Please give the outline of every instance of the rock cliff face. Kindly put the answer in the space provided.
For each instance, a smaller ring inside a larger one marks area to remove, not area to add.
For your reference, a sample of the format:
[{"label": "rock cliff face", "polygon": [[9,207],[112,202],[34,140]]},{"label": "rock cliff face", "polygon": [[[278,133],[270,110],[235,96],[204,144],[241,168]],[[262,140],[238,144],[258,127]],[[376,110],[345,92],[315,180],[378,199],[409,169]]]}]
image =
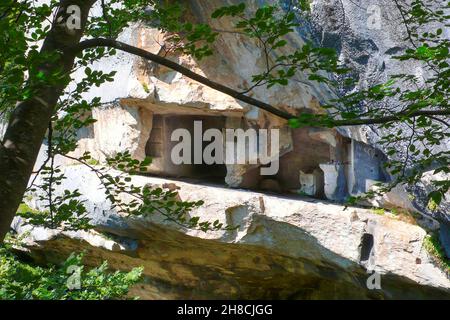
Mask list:
[{"label": "rock cliff face", "polygon": [[[339,201],[366,191],[376,182],[390,180],[382,167],[385,157],[379,148],[376,128],[366,127],[317,130],[313,128],[294,130],[289,129],[284,121],[197,83],[173,71],[120,52],[116,57],[102,61],[94,67],[105,71],[118,70],[116,81],[88,93],[91,97],[100,96],[105,104],[104,108],[92,111],[98,122],[91,128],[80,133],[80,153],[89,149],[99,161],[120,151],[130,151],[136,158],[153,157],[151,172],[169,176],[194,176],[195,168],[187,166],[172,166],[169,159],[171,147],[170,136],[174,129],[181,126],[192,132],[192,121],[201,120],[209,128],[253,128],[280,129],[280,172],[275,176],[263,178],[255,174],[258,164],[235,164],[213,170],[228,186],[287,192],[300,192]],[[322,45],[336,48],[342,60],[353,67],[362,87],[381,81],[388,80],[388,76],[399,72],[424,73],[419,65],[394,62],[391,57],[406,47],[405,31],[399,22],[399,13],[390,1],[383,1],[375,6],[369,1],[332,1],[313,1],[312,10],[313,20],[289,36],[286,51],[301,47],[306,38]],[[211,79],[237,89],[247,88],[251,83],[251,76],[263,72],[265,63],[261,48],[239,34],[222,33],[214,47],[215,56],[199,62],[185,55],[171,54],[170,58]],[[252,91],[253,96],[278,108],[292,111],[323,112],[319,105],[334,96],[327,87],[299,76],[289,86],[268,90],[261,86]],[[424,180],[424,187],[408,191],[415,194],[412,198],[402,187],[374,204],[383,206],[404,208],[426,216],[425,220],[435,217],[443,223],[450,220],[445,211],[431,212],[427,210],[423,195],[429,183]],[[164,54],[160,46],[165,44],[165,35],[152,28],[136,24],[122,35],[122,40],[157,54]],[[215,8],[240,1],[189,1],[191,19],[198,22],[206,22],[218,30],[230,30],[231,21],[227,19],[209,19]],[[248,2],[248,10],[254,10],[260,2]],[[435,228],[437,223],[430,220],[424,224]],[[443,147],[448,148],[449,144],[443,142]],[[401,153],[404,146],[398,145]]]},{"label": "rock cliff face", "polygon": [[[193,176],[196,168],[185,166],[172,166],[169,152],[175,144],[170,142],[172,132],[178,128],[183,128],[194,134],[193,121],[203,121],[203,132],[208,129],[280,129],[280,147],[278,152],[280,170],[278,174],[264,178],[254,173],[261,164],[228,164],[216,171],[224,173],[219,176],[228,186],[288,192],[302,191],[314,195],[322,195],[331,200],[342,200],[349,196],[365,192],[374,182],[390,180],[382,166],[385,157],[379,150],[367,144],[367,136],[358,128],[333,130],[329,129],[306,128],[294,130],[288,128],[286,122],[261,110],[242,103],[195,82],[171,70],[120,53],[110,61],[102,61],[97,67],[102,70],[119,70],[116,81],[103,87],[101,92],[91,91],[92,96],[101,96],[106,108],[94,111],[94,116],[98,121],[89,132],[83,132],[80,137],[82,147],[79,151],[89,150],[100,160],[121,151],[130,151],[136,157],[152,156],[154,160],[150,172],[168,176]],[[263,72],[266,65],[261,47],[241,35],[233,33],[223,33],[214,46],[215,56],[199,62],[185,55],[170,54],[169,58],[215,81],[242,91],[251,85],[251,76]],[[334,96],[324,85],[307,80],[299,74],[290,85],[270,90],[262,86],[254,89],[251,95],[278,108],[295,112],[323,112],[319,105]],[[163,54],[161,47],[165,45],[165,35],[153,28],[137,25],[122,35],[123,40],[157,54]],[[215,30],[229,30],[232,23],[229,19],[213,20],[209,18],[215,9],[230,2],[224,1],[190,1],[192,20],[209,23]],[[271,56],[271,60],[304,44],[303,34],[299,32],[289,36],[289,45],[285,50]],[[301,175],[314,175],[315,179],[305,178],[309,183],[301,183]],[[254,10],[258,2],[250,2],[247,10]]]},{"label": "rock cliff face", "polygon": [[[420,75],[426,75],[426,71],[420,63],[411,61],[401,62],[391,58],[411,46],[407,39],[407,30],[400,22],[402,18],[395,2],[388,0],[380,0],[375,3],[369,0],[354,1],[340,0],[313,1],[313,22],[310,27],[312,29],[311,36],[315,43],[334,48],[340,53],[340,59],[345,62],[355,70],[355,74],[359,79],[358,87],[364,87],[388,80],[391,75],[405,73]],[[425,213],[429,216],[437,218],[441,221],[443,229],[450,230],[450,195],[448,195],[442,209],[431,213],[426,207],[425,191],[430,189],[430,178],[432,170],[423,177],[422,184],[408,190],[416,198],[411,204],[416,212]],[[380,129],[368,126],[359,129],[366,142],[381,149],[384,148],[379,145]],[[441,150],[450,150],[450,139],[445,139],[440,146]],[[399,155],[406,154],[407,146],[399,143],[398,148]],[[391,100],[390,105],[401,105],[400,101]],[[409,128],[405,126],[401,128],[405,132],[409,132]],[[445,33],[450,39],[450,32],[446,29]]]},{"label": "rock cliff face", "polygon": [[[168,186],[179,191],[180,199],[190,201],[203,199],[206,203],[191,214],[205,220],[219,220],[223,223],[240,226],[236,231],[203,232],[182,228],[164,221],[156,215],[145,218],[129,218],[121,216],[111,209],[104,193],[98,189],[97,177],[83,166],[72,166],[65,169],[66,178],[60,189],[76,189],[85,195],[86,205],[95,226],[95,231],[65,232],[30,227],[17,218],[12,226],[19,234],[26,235],[25,246],[33,258],[42,262],[58,262],[72,252],[86,250],[86,263],[94,264],[104,259],[108,260],[112,268],[126,270],[138,266],[144,266],[145,282],[132,290],[142,298],[228,298],[257,299],[280,298],[284,299],[345,298],[381,299],[392,298],[450,298],[450,281],[445,273],[435,266],[423,246],[425,231],[417,225],[402,221],[390,214],[380,216],[368,210],[352,208],[306,198],[291,198],[214,186],[156,178],[133,176],[133,185]],[[371,282],[369,278],[374,272],[380,275],[380,289],[369,290]],[[30,206],[42,209],[42,203],[30,199]]]},{"label": "rock cliff face", "polygon": [[[241,226],[237,231],[205,233],[180,229],[155,217],[140,219],[123,217],[112,210],[94,175],[84,168],[61,162],[68,178],[59,189],[79,189],[86,197],[86,203],[96,228],[93,232],[62,232],[26,226],[17,218],[13,226],[18,233],[27,234],[27,248],[35,259],[42,261],[57,261],[73,251],[87,250],[88,265],[107,258],[112,268],[123,269],[143,265],[146,281],[133,292],[145,298],[450,298],[450,282],[448,276],[436,267],[422,246],[426,233],[421,227],[388,214],[380,217],[369,210],[342,207],[327,200],[340,201],[349,195],[364,192],[376,181],[386,181],[390,178],[382,168],[384,157],[370,128],[357,128],[334,130],[311,128],[291,130],[284,121],[197,83],[175,72],[119,52],[114,58],[104,60],[93,67],[105,72],[118,70],[115,82],[91,91],[88,96],[100,96],[105,106],[92,112],[97,121],[92,127],[79,132],[80,154],[87,150],[100,161],[119,152],[130,151],[135,158],[154,157],[150,172],[166,178],[133,177],[133,184],[178,185],[182,200],[204,200],[206,204],[193,213],[205,220],[216,220]],[[343,57],[356,66],[362,83],[380,80],[404,66],[390,66],[388,57],[403,48],[401,32],[387,16],[381,15],[386,28],[370,29],[365,18],[371,1],[336,1],[313,1],[313,22],[289,37],[287,50],[300,47],[307,38],[337,47]],[[280,171],[276,175],[264,178],[255,173],[260,165],[248,164],[229,164],[222,166],[172,166],[168,158],[170,133],[180,126],[190,131],[194,120],[201,120],[205,128],[280,129]],[[224,32],[216,43],[214,56],[200,62],[186,55],[169,55],[171,59],[209,78],[237,89],[243,89],[251,85],[251,76],[260,73],[264,66],[261,48],[239,35]],[[334,95],[325,87],[300,76],[288,86],[269,90],[264,87],[256,88],[252,96],[282,109],[293,111],[322,112],[319,105]],[[150,26],[135,25],[122,34],[121,40],[160,55],[166,36]],[[240,1],[210,0],[189,0],[190,14],[193,20],[209,23],[218,30],[229,30],[230,20],[210,20],[211,13],[218,7]],[[379,199],[380,205],[419,211],[402,189]],[[381,290],[368,290],[366,281],[370,275],[366,270],[373,270],[381,275]],[[195,183],[168,180],[168,177],[194,179]],[[44,207],[37,200],[30,200],[30,205],[38,209]],[[249,1],[250,10],[261,2]],[[298,192],[318,198],[298,197]],[[231,189],[226,186],[255,190]],[[214,177],[214,184],[205,177]]]}]

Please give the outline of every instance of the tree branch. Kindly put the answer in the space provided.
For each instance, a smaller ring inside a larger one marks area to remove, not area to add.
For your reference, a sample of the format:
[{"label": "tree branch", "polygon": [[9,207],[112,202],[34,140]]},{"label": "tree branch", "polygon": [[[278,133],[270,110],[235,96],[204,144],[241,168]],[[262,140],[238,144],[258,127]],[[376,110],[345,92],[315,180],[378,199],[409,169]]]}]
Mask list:
[{"label": "tree branch", "polygon": [[266,103],[244,95],[237,91],[228,87],[213,81],[190,70],[170,60],[136,47],[114,40],[110,39],[97,38],[95,39],[85,40],[75,47],[74,50],[81,51],[87,49],[104,46],[127,52],[151,61],[169,68],[182,74],[189,78],[241,101],[257,107],[285,119],[291,119],[296,117],[296,116],[284,111],[278,109]]},{"label": "tree branch", "polygon": [[429,114],[428,118],[432,119],[441,123],[446,126],[450,128],[450,124],[447,122],[437,117],[431,116]]},{"label": "tree branch", "polygon": [[450,109],[446,110],[421,110],[409,113],[407,112],[400,112],[395,114],[391,116],[387,116],[375,118],[358,119],[342,120],[333,120],[333,126],[339,127],[340,126],[354,126],[361,125],[382,124],[395,121],[399,121],[405,118],[413,119],[418,117],[423,116],[431,118],[433,116],[441,116],[450,115]]},{"label": "tree branch", "polygon": [[[99,47],[108,47],[132,54],[169,68],[180,73],[189,78],[218,91],[228,95],[238,100],[259,108],[277,116],[287,120],[297,118],[297,116],[287,112],[278,109],[269,104],[253,98],[231,88],[213,81],[188,69],[177,63],[165,58],[139,48],[112,39],[96,38],[83,41],[71,49],[78,52],[88,49]],[[342,120],[332,120],[332,127],[365,125],[376,124],[381,124],[400,120],[404,118],[415,118],[421,116],[441,116],[450,115],[450,110],[420,110],[412,112],[402,112],[389,116],[370,118]]]}]

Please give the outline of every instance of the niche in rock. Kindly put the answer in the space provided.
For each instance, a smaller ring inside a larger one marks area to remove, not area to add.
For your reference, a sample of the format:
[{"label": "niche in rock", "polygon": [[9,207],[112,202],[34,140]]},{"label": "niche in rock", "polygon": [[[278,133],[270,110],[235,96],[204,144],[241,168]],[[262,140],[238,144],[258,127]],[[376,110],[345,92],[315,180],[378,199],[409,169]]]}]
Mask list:
[{"label": "niche in rock", "polygon": [[370,258],[373,250],[374,244],[374,239],[373,235],[368,233],[364,233],[362,238],[361,245],[360,262],[367,262]]},{"label": "niche in rock", "polygon": [[[221,130],[225,127],[225,116],[190,115],[154,114],[152,127],[148,141],[146,145],[146,155],[153,159],[149,172],[155,174],[169,177],[182,178],[196,178],[208,181],[214,181],[223,183],[226,173],[226,166],[223,164],[206,164],[202,159],[201,163],[195,163],[194,154],[195,153],[194,146],[194,123],[201,120],[202,126],[202,137],[206,130],[215,128]],[[172,133],[178,129],[185,129],[190,135],[191,139],[190,162],[181,164],[175,164],[171,156],[172,150],[180,141],[171,141]],[[205,147],[212,142],[202,142],[202,152]]]},{"label": "niche in rock", "polygon": [[311,139],[308,128],[301,128],[292,131],[293,149],[289,152],[280,158],[280,170],[276,177],[280,184],[281,189],[292,192],[299,192],[313,197],[322,198],[324,195],[324,174],[319,165],[330,161],[330,145],[324,142]]},{"label": "niche in rock", "polygon": [[291,130],[293,144],[291,150],[280,157],[279,169],[278,173],[272,176],[263,176],[259,175],[259,168],[254,168],[248,171],[243,177],[243,182],[241,187],[279,193],[289,193],[302,194],[318,198],[324,198],[324,173],[320,168],[320,164],[327,163],[331,161],[331,148],[329,144],[325,142],[312,139],[309,134],[309,128],[300,128]]}]

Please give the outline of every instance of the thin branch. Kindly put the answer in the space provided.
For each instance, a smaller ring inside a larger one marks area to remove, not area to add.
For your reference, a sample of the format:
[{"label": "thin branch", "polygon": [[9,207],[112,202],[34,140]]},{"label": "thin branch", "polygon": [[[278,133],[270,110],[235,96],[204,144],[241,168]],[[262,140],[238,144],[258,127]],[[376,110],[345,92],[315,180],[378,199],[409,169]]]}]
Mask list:
[{"label": "thin branch", "polygon": [[403,179],[406,175],[406,171],[409,159],[410,159],[410,149],[411,147],[414,143],[414,138],[416,134],[416,122],[414,119],[411,129],[411,134],[409,138],[408,143],[406,147],[406,154],[405,158],[403,162],[402,177]]},{"label": "thin branch", "polygon": [[[96,47],[109,47],[135,55],[162,65],[180,73],[191,79],[218,91],[228,95],[238,100],[249,104],[287,120],[297,118],[297,116],[288,112],[276,108],[269,104],[245,95],[231,88],[213,81],[203,76],[198,74],[183,66],[165,58],[139,48],[112,39],[97,38],[84,41],[69,49],[77,52]],[[333,127],[346,126],[354,126],[372,124],[381,124],[401,120],[404,118],[415,118],[421,116],[446,116],[450,115],[450,109],[445,110],[420,110],[412,112],[400,112],[393,115],[373,118],[354,119],[344,120],[334,120],[330,123]]]},{"label": "thin branch", "polygon": [[433,116],[426,116],[429,118],[439,122],[450,128],[450,123],[447,122],[437,117]]},{"label": "thin branch", "polygon": [[109,37],[111,38],[113,37],[112,26],[111,22],[109,19],[109,18],[106,5],[105,2],[105,0],[101,0],[102,14],[104,20],[106,21],[108,28]]},{"label": "thin branch", "polygon": [[397,0],[393,0],[401,16],[402,21],[405,27],[407,33],[407,37],[408,41],[412,44],[413,47],[417,49],[417,46],[413,40],[412,34],[412,30],[411,29],[404,11],[403,10],[402,6],[400,4]]},{"label": "thin branch", "polygon": [[[105,190],[110,190],[110,188],[105,184],[104,180],[109,180],[110,176],[101,172],[102,171],[98,169],[84,161],[79,158],[73,157],[66,154],[59,154],[62,156],[75,161],[85,166],[95,173],[100,182]],[[158,212],[161,215],[166,218],[167,221],[170,221],[184,228],[190,228],[189,225],[182,223],[160,208],[156,206],[149,204],[151,208]],[[130,196],[139,201],[144,201],[143,196],[130,191],[123,188],[117,188],[120,189],[120,193],[126,194]],[[116,205],[120,210],[125,213],[127,212],[126,205],[120,202],[112,205]],[[201,230],[199,227],[195,230]]]},{"label": "thin branch", "polygon": [[26,192],[28,191],[34,186],[38,176],[39,176],[41,171],[45,168],[50,160],[50,157],[48,156],[41,166],[37,171],[32,172],[34,175],[33,179],[28,187],[27,186]]},{"label": "thin branch", "polygon": [[49,210],[51,222],[51,227],[54,228],[54,215],[53,194],[53,189],[54,172],[55,174],[54,167],[54,158],[55,156],[53,152],[53,126],[51,121],[49,122],[48,133],[48,145],[47,154],[50,159],[50,174],[48,182],[48,194]]},{"label": "thin branch", "polygon": [[285,119],[289,119],[296,118],[296,116],[287,112],[278,109],[266,103],[244,95],[237,91],[226,86],[213,81],[192,71],[191,70],[165,58],[154,54],[144,50],[112,39],[97,38],[95,39],[86,40],[78,44],[73,50],[80,51],[91,48],[100,47],[102,46],[114,48],[118,50],[124,51],[154,62],[169,68],[205,85],[228,95],[236,99],[257,107]]},{"label": "thin branch", "polygon": [[378,124],[382,124],[395,121],[399,121],[405,118],[413,119],[422,116],[428,117],[433,116],[439,116],[450,115],[450,110],[421,110],[410,113],[404,112],[397,113],[391,116],[386,116],[377,118],[367,119],[340,120],[333,120],[333,126],[352,126],[359,125]]}]

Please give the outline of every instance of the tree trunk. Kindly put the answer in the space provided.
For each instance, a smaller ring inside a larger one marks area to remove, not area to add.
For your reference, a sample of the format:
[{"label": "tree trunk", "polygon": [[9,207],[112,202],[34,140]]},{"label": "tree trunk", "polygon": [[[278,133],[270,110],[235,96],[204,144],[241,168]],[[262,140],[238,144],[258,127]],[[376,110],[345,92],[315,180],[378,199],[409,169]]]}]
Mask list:
[{"label": "tree trunk", "polygon": [[[31,99],[18,103],[11,116],[3,141],[0,145],[0,243],[11,228],[10,226],[23,197],[42,143],[59,97],[63,94],[66,83],[62,83],[58,85],[42,85],[36,88],[38,93]],[[58,25],[55,21],[48,34],[41,49],[41,53],[60,53],[57,61],[39,66],[39,70],[46,74],[53,74],[61,71],[65,74],[70,75],[74,63],[76,52],[70,48],[79,43],[85,27],[90,9],[96,0],[61,0],[56,17],[64,17]],[[66,23],[67,17],[67,7],[74,4],[80,8],[81,16],[81,28],[71,30]]]}]

